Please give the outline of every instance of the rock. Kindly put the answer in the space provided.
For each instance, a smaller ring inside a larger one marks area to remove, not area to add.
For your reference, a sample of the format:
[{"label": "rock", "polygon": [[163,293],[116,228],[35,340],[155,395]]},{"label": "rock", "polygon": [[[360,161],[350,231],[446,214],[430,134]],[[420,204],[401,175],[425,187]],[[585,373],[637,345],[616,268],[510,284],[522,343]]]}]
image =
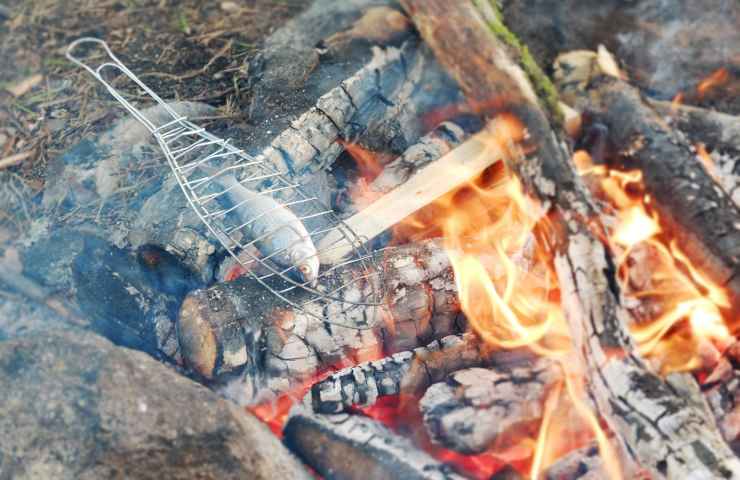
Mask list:
[{"label": "rock", "polygon": [[271,479],[275,478],[310,479],[306,471],[269,430],[255,418],[143,353],[121,348],[94,334],[78,330],[57,331],[0,342],[0,478],[29,479],[47,478],[64,479],[132,478],[139,479]]},{"label": "rock", "polygon": [[0,341],[9,338],[13,338],[18,336],[38,333],[46,331],[50,328],[62,328],[68,325],[68,322],[57,313],[44,305],[29,301],[26,298],[19,295],[15,295],[7,298],[0,297]]},{"label": "rock", "polygon": [[[91,319],[93,330],[119,345],[144,351],[156,356],[163,355],[178,362],[179,352],[175,336],[174,320],[182,297],[187,289],[188,276],[181,273],[185,269],[172,266],[173,260],[171,256],[165,258],[166,252],[152,248],[140,250],[138,260],[127,251],[114,246],[99,238],[85,238],[83,250],[76,255],[71,265],[77,302],[81,311]],[[176,282],[167,281],[168,277],[176,277]],[[184,292],[179,296],[168,292]]]}]

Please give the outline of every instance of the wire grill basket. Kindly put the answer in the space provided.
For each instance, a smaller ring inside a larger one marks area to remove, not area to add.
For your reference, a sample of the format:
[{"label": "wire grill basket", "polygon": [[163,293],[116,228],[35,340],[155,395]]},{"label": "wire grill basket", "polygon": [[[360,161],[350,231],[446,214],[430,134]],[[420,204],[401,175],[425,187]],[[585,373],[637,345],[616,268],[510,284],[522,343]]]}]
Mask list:
[{"label": "wire grill basket", "polygon": [[[137,120],[152,134],[189,203],[212,235],[249,275],[286,303],[311,315],[324,317],[328,304],[345,309],[379,305],[381,298],[379,277],[381,270],[375,266],[373,254],[365,249],[363,241],[328,208],[315,197],[309,195],[285,173],[264,158],[252,156],[223,139],[214,135],[180,115],[123,64],[104,41],[94,38],[80,38],[68,46],[67,58],[89,72]],[[104,77],[104,73],[123,75],[166,111],[169,117],[164,123],[156,124],[149,119]],[[353,254],[340,263],[319,265],[323,252],[304,248],[301,256],[292,255],[300,247],[318,245],[320,239],[330,232],[341,237],[343,245],[353,245]],[[316,265],[316,272],[306,272],[306,265]],[[74,54],[85,49],[84,59]]]}]

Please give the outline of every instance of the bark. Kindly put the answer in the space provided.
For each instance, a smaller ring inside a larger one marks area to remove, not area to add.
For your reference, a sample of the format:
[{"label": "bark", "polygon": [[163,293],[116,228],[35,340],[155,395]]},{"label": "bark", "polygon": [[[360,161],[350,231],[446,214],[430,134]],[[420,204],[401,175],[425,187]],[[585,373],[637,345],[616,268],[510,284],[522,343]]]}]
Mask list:
[{"label": "bark", "polygon": [[700,108],[683,105],[676,105],[670,102],[650,101],[651,105],[673,126],[680,130],[689,140],[693,145],[704,144],[710,154],[713,165],[707,169],[709,174],[718,182],[732,199],[736,206],[740,207],[740,117]]},{"label": "bark", "polygon": [[582,55],[564,55],[559,62],[559,83],[565,99],[580,111],[589,111],[595,120],[607,127],[608,143],[617,149],[618,161],[628,168],[638,168],[642,171],[645,190],[659,214],[662,225],[671,233],[700,270],[711,276],[717,283],[728,287],[735,315],[740,309],[740,209],[716,182],[697,158],[694,148],[664,122],[663,117],[643,100],[638,90],[626,82],[601,71],[598,62],[593,63],[597,70],[588,78],[579,78],[580,69],[573,69],[575,63],[589,60]]},{"label": "bark", "polygon": [[609,477],[605,468],[604,463],[599,454],[598,447],[595,442],[591,444],[573,451],[560,458],[543,472],[546,480],[597,480]]},{"label": "bark", "polygon": [[[241,278],[233,282],[217,284],[208,289],[192,292],[183,303],[178,322],[178,331],[186,364],[209,380],[249,365],[248,373],[253,391],[266,389],[278,393],[300,386],[327,370],[411,349],[464,329],[464,319],[460,313],[452,271],[448,258],[438,243],[431,241],[380,251],[376,260],[380,272],[369,280],[384,292],[385,306],[353,305],[330,299],[312,302],[301,309],[288,308],[254,282]],[[352,281],[354,269],[351,264],[338,274],[349,286],[336,294],[353,301],[367,297],[368,282]],[[249,402],[255,398],[251,393],[244,401]]]},{"label": "bark", "polygon": [[410,440],[400,436],[376,421],[365,416],[346,414],[324,415],[313,412],[308,406],[298,405],[292,409],[284,431],[285,442],[290,449],[324,478],[358,479],[387,478],[450,480],[464,479],[448,466],[436,460],[414,446]]},{"label": "bark", "polygon": [[627,329],[627,314],[621,305],[611,256],[592,229],[600,230],[596,209],[570,161],[570,153],[558,133],[552,130],[550,118],[554,117],[551,101],[539,101],[529,78],[541,83],[541,77],[486,2],[478,2],[480,11],[471,2],[444,2],[440,0],[403,0],[402,4],[442,65],[453,75],[470,100],[500,99],[499,110],[506,110],[518,116],[528,129],[527,154],[510,159],[510,163],[530,193],[536,196],[549,211],[555,234],[549,239],[560,284],[563,306],[573,339],[576,358],[568,367],[583,366],[588,384],[588,390],[599,413],[623,442],[628,454],[635,458],[657,478],[729,478],[740,473],[740,463],[721,438],[705,408],[694,384],[684,376],[672,383],[652,373],[637,353]]},{"label": "bark", "polygon": [[309,395],[313,409],[320,413],[341,413],[353,406],[371,406],[382,396],[395,395],[401,393],[419,395],[434,382],[442,381],[449,374],[457,370],[474,366],[483,366],[492,363],[492,355],[471,331],[462,335],[448,336],[423,347],[397,353],[379,360],[366,362],[339,371],[312,386]]},{"label": "bark", "polygon": [[497,445],[513,445],[523,438],[535,438],[544,410],[544,401],[547,390],[562,377],[562,372],[552,360],[542,358],[534,362],[513,366],[482,368],[471,368],[457,371],[449,376],[444,382],[436,383],[427,390],[420,402],[420,407],[428,433],[433,440],[447,448],[466,454],[481,453]]}]

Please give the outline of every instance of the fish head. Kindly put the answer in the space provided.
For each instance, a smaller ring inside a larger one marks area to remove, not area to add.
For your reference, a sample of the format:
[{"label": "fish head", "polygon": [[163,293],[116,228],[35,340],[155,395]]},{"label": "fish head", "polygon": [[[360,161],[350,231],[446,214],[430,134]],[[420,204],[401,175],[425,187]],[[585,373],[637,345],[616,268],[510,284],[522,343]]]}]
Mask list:
[{"label": "fish head", "polygon": [[291,256],[292,264],[295,268],[296,273],[300,282],[308,284],[313,287],[317,281],[319,273],[320,265],[318,256],[314,248],[309,248],[297,248],[293,251]]}]

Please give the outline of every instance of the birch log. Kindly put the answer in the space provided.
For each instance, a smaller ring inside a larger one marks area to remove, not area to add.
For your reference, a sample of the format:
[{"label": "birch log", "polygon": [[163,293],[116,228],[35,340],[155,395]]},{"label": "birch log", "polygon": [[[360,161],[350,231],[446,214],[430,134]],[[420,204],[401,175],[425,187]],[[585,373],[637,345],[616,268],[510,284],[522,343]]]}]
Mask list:
[{"label": "birch log", "polygon": [[731,478],[740,476],[740,463],[720,436],[695,384],[683,376],[682,390],[651,372],[637,353],[627,328],[627,314],[621,302],[610,254],[593,231],[601,229],[593,203],[570,162],[570,153],[559,132],[552,130],[558,122],[552,87],[494,10],[492,4],[485,1],[402,0],[402,4],[442,65],[452,74],[470,100],[496,105],[496,110],[512,112],[526,125],[529,137],[527,155],[508,159],[529,192],[537,197],[550,212],[555,234],[550,243],[560,284],[563,307],[570,327],[577,359],[571,366],[582,365],[588,384],[588,390],[600,414],[619,437],[627,453],[657,478]]}]

